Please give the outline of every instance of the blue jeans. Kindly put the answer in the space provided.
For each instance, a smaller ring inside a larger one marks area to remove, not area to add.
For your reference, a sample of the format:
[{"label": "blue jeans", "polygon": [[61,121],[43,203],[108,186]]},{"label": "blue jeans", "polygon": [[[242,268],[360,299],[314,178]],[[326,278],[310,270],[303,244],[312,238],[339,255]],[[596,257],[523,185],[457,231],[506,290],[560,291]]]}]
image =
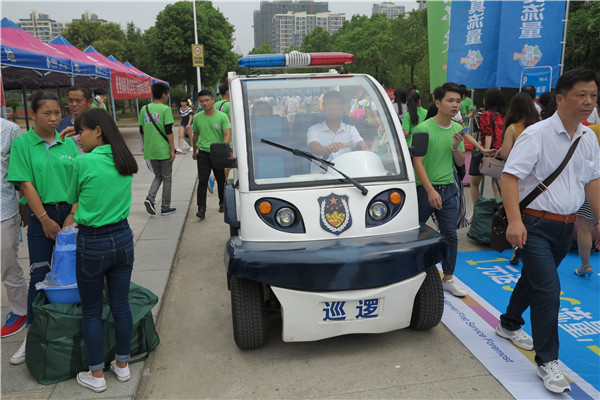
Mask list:
[{"label": "blue jeans", "polygon": [[104,369],[102,310],[103,306],[103,288],[105,276],[107,285],[107,293],[111,312],[115,321],[116,361],[128,361],[130,356],[130,349],[133,325],[129,302],[129,289],[134,259],[134,253],[133,234],[126,219],[117,223],[96,228],[80,225],[77,240],[76,274],[82,309],[83,336],[85,341],[91,370]]},{"label": "blue jeans", "polygon": [[452,183],[445,185],[433,185],[434,189],[438,192],[442,200],[442,209],[438,210],[434,208],[429,204],[427,192],[422,185],[417,186],[417,191],[419,211],[419,223],[422,224],[426,223],[430,216],[435,213],[439,226],[440,232],[447,241],[449,246],[449,255],[446,259],[442,261],[442,270],[445,275],[453,275],[456,263],[458,242],[457,235],[457,226],[459,210],[458,199],[458,190],[456,184]]},{"label": "blue jeans", "polygon": [[557,270],[558,266],[569,251],[574,224],[568,224],[548,220],[524,214],[522,219],[527,231],[527,238],[526,243],[520,253],[523,264],[521,275],[512,293],[506,313],[501,315],[500,319],[503,327],[508,330],[514,331],[519,329],[524,323],[522,316],[523,312],[529,307],[532,327],[532,335],[534,347],[536,353],[535,360],[538,365],[558,359],[559,346],[558,331],[558,316],[560,305],[560,282]]},{"label": "blue jeans", "polygon": [[[34,314],[32,305],[38,293],[35,284],[44,280],[50,268],[55,240],[46,237],[41,223],[33,213],[29,207],[27,213],[28,223],[27,236],[30,265],[30,279],[28,291],[27,306],[27,326],[30,327],[34,320]],[[67,203],[53,204],[55,205],[45,204],[43,205],[48,216],[53,220],[62,228],[63,223],[70,213],[72,206]]]}]

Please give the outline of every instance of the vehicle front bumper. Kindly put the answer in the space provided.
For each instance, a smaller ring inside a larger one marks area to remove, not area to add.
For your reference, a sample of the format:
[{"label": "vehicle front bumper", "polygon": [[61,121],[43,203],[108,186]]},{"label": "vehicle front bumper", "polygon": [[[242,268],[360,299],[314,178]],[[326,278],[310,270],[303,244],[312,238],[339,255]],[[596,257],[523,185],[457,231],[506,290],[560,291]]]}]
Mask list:
[{"label": "vehicle front bumper", "polygon": [[270,285],[289,289],[319,291],[334,291],[364,289],[387,285],[413,277],[446,258],[448,253],[448,245],[441,235],[426,225],[421,225],[418,230],[379,236],[370,236],[359,238],[325,240],[306,242],[253,242],[243,241],[238,237],[231,238],[227,243],[225,253],[225,262],[227,273]]}]

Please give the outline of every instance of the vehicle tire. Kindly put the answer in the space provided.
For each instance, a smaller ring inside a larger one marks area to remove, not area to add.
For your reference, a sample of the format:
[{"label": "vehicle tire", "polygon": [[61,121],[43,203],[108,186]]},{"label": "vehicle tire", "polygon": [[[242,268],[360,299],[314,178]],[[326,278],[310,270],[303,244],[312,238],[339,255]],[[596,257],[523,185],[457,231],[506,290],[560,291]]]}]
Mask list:
[{"label": "vehicle tire", "polygon": [[232,315],[234,339],[238,347],[243,350],[249,350],[258,348],[264,345],[266,338],[266,306],[264,297],[263,284],[237,276],[231,276],[230,286],[231,292]]},{"label": "vehicle tire", "polygon": [[426,277],[421,286],[415,298],[410,326],[414,330],[425,330],[430,329],[438,325],[442,317],[444,306],[444,296],[441,278],[436,267],[434,266],[425,269]]}]

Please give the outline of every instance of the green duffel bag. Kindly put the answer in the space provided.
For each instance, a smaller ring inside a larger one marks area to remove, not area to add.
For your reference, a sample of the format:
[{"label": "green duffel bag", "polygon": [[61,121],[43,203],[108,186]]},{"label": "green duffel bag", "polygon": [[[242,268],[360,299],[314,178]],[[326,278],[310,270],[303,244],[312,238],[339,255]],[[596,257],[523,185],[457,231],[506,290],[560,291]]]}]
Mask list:
[{"label": "green duffel bag", "polygon": [[[78,372],[88,370],[89,364],[85,344],[82,333],[82,312],[80,304],[48,303],[45,293],[42,289],[33,304],[35,316],[35,321],[28,330],[26,348],[26,364],[33,377],[41,384],[52,384],[75,377]],[[133,319],[133,329],[131,345],[131,357],[145,354],[157,347],[160,342],[154,323],[151,310],[158,301],[158,297],[149,290],[131,282],[129,292],[130,306]],[[109,306],[106,302],[103,306],[102,317],[104,333],[104,349],[106,369],[114,358],[116,345],[114,334],[114,321]],[[136,362],[146,358],[139,357]]]},{"label": "green duffel bag", "polygon": [[[484,197],[484,183],[487,176],[483,176],[480,187],[480,194],[474,206],[472,217],[467,235],[470,238],[484,244],[489,244],[491,240],[492,226],[492,219],[496,208],[500,201],[493,198]],[[499,185],[498,188],[500,190]]]}]

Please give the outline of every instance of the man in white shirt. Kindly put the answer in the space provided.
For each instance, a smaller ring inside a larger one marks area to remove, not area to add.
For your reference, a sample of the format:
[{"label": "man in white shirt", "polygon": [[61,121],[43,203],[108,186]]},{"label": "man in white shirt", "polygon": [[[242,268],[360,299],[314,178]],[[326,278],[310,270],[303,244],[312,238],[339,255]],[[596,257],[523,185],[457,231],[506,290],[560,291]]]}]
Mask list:
[{"label": "man in white shirt", "polygon": [[[550,392],[561,393],[570,390],[570,386],[558,366],[559,341],[558,336],[558,317],[560,305],[560,285],[557,269],[570,248],[575,214],[587,196],[594,218],[596,231],[600,234],[600,152],[596,134],[580,123],[589,117],[597,100],[600,79],[594,71],[587,69],[577,69],[566,72],[559,78],[556,88],[557,112],[551,117],[528,127],[518,138],[509,156],[502,175],[502,197],[509,224],[505,235],[513,247],[521,249],[523,264],[521,276],[512,293],[506,313],[502,314],[495,332],[526,350],[535,349],[538,376],[543,379],[544,385]],[[570,147],[578,137],[580,142],[568,164],[552,184],[521,211],[518,204],[556,169],[565,157]],[[533,340],[520,328],[524,323],[521,314],[530,306]]]},{"label": "man in white shirt", "polygon": [[7,177],[11,144],[15,138],[22,134],[19,126],[1,118],[0,141],[2,178],[0,202],[1,238],[1,277],[8,300],[9,308],[5,323],[1,329],[1,338],[7,337],[18,333],[25,327],[27,320],[27,300],[28,286],[22,269],[18,262],[18,250],[20,234],[21,217],[17,194],[14,186],[7,181]]},{"label": "man in white shirt", "polygon": [[[341,122],[340,118],[344,110],[343,97],[340,92],[334,91],[330,91],[325,94],[323,100],[323,109],[326,119],[322,122],[314,125],[309,128],[307,134],[307,142],[309,149],[314,155],[321,156],[327,155],[327,160],[330,161],[334,158],[342,154],[352,151],[352,147],[358,145],[364,150],[368,150],[368,146],[360,135],[355,127]],[[311,163],[311,173],[326,172],[316,163]]]}]

